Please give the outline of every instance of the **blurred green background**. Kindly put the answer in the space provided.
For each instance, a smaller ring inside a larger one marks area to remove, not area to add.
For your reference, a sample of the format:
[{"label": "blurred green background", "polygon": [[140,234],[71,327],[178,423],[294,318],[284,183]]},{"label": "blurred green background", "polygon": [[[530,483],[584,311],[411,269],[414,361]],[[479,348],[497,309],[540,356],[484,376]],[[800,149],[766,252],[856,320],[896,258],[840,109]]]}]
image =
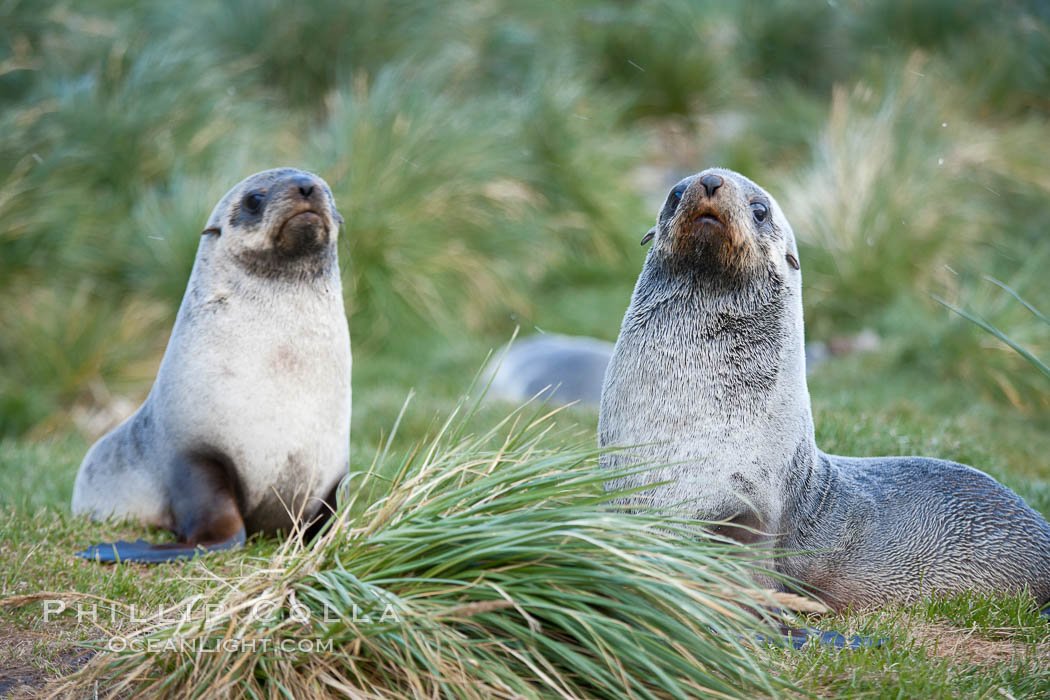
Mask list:
[{"label": "blurred green background", "polygon": [[740,170],[777,196],[800,238],[808,338],[820,340],[873,328],[884,341],[869,364],[828,366],[835,383],[813,392],[818,402],[851,382],[860,406],[876,405],[887,381],[920,395],[953,390],[916,408],[950,415],[974,399],[991,419],[1008,415],[1036,432],[1045,431],[1050,382],[1009,348],[933,300],[933,294],[985,318],[1040,357],[1050,357],[1050,328],[985,276],[1002,280],[1037,308],[1050,309],[1050,130],[1050,6],[1036,0],[769,2],[427,0],[203,3],[11,0],[0,3],[0,427],[8,469],[43,440],[67,443],[71,471],[88,441],[138,405],[149,389],[182,295],[205,217],[219,196],[249,172],[284,164],[309,169],[328,179],[345,219],[340,251],[354,350],[355,446],[374,448],[412,386],[424,405],[419,428],[463,391],[489,351],[518,328],[614,338],[645,252],[638,246],[669,186],[684,175],[716,164]]}]

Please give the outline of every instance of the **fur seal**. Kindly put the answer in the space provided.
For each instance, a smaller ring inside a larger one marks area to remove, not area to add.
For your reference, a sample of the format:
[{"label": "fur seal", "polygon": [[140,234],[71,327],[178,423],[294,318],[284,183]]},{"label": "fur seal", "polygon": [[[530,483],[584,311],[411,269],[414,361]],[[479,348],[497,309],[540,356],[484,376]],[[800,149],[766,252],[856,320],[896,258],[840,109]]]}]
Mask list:
[{"label": "fur seal", "polygon": [[116,516],[171,530],[178,536],[178,544],[152,546],[144,542],[96,545],[79,554],[89,559],[155,561],[192,557],[201,549],[226,549],[244,543],[246,533],[286,531],[294,524],[289,512],[306,521],[314,518],[348,470],[351,399],[351,354],[336,248],[341,221],[329,186],[317,175],[285,167],[253,174],[231,189],[216,205],[204,229],[189,280],[154,386],[138,411],[91,446],[77,474],[72,501],[72,512],[98,518]]},{"label": "fur seal", "polygon": [[1041,607],[1050,600],[1050,525],[1011,491],[977,469],[948,461],[918,457],[851,458],[825,454],[817,448],[805,373],[801,279],[794,233],[776,201],[758,185],[731,170],[710,169],[684,179],[672,189],[647,239],[654,240],[627,309],[604,383],[599,420],[599,445],[628,447],[630,451],[604,455],[602,465],[614,469],[645,461],[663,466],[611,482],[610,487],[644,489],[626,500],[632,506],[659,506],[679,515],[717,523],[715,531],[743,542],[794,554],[768,558],[767,567],[797,579],[834,609],[871,607],[890,601],[908,602],[929,594],[974,591],[1009,593],[1027,589]]},{"label": "fur seal", "polygon": [[614,347],[612,343],[588,337],[553,334],[539,334],[514,341],[495,355],[482,373],[483,384],[488,384],[488,397],[519,403],[538,397],[556,404],[576,403],[593,408],[598,406],[605,372]]}]

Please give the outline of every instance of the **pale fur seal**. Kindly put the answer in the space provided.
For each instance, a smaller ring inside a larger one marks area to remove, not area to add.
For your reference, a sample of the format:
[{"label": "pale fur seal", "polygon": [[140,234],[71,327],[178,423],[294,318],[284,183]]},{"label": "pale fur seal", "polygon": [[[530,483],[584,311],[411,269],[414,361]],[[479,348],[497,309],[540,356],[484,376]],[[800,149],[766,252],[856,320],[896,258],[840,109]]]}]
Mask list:
[{"label": "pale fur seal", "polygon": [[192,556],[200,549],[225,549],[244,542],[245,533],[287,531],[294,522],[288,512],[308,520],[316,515],[348,469],[351,402],[351,353],[336,251],[340,217],[329,186],[317,175],[289,168],[260,172],[245,179],[221,198],[206,223],[187,287],[155,382],[144,404],[127,421],[97,441],[87,453],[76,478],[72,502],[73,513],[128,518],[175,532],[178,545],[152,546],[144,542],[97,545],[80,554],[91,559],[157,561]]},{"label": "pale fur seal", "polygon": [[633,504],[663,507],[699,520],[725,522],[716,529],[741,541],[802,554],[768,560],[771,568],[798,579],[835,609],[872,606],[889,601],[911,601],[928,594],[973,591],[1010,593],[1027,588],[1040,606],[1050,600],[1050,525],[1016,495],[977,469],[952,462],[918,457],[852,458],[823,454],[816,446],[804,365],[801,281],[794,232],[774,199],[755,183],[732,171],[713,168],[685,179],[672,189],[648,238],[653,242],[626,313],[605,380],[599,418],[600,446],[634,446],[627,452],[604,455],[602,465],[614,469],[643,461],[661,465],[652,472],[621,478],[610,486],[632,488],[666,481],[627,500]]},{"label": "pale fur seal", "polygon": [[614,347],[612,343],[588,337],[553,334],[537,334],[514,341],[495,354],[482,373],[482,383],[488,386],[488,397],[519,403],[535,398],[557,404],[573,403],[592,408],[597,407],[600,398],[602,382]]}]

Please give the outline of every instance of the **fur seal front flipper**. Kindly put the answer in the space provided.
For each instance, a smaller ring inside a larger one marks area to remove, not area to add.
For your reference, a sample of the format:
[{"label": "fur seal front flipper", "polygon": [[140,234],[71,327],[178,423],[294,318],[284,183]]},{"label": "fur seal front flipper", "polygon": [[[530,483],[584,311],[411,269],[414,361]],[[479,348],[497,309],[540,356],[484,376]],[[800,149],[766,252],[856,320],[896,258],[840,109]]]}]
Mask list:
[{"label": "fur seal front flipper", "polygon": [[76,556],[103,563],[118,562],[159,563],[193,558],[208,552],[230,550],[239,548],[246,542],[245,531],[243,526],[235,535],[224,541],[213,544],[200,543],[194,546],[179,543],[165,544],[153,544],[141,539],[132,542],[122,541],[93,545],[85,550],[76,553]]},{"label": "fur seal front flipper", "polygon": [[137,413],[91,446],[77,474],[72,501],[73,512],[97,518],[120,517],[173,531],[179,542],[155,546],[142,541],[97,544],[78,555],[100,561],[167,561],[240,546],[249,534],[287,532],[304,525],[308,535],[333,508],[335,490],[348,469],[349,449],[351,356],[336,249],[340,218],[329,186],[317,175],[289,168],[264,171],[244,179],[219,201],[206,223],[192,271],[157,377],[148,397]]},{"label": "fur seal front flipper", "polygon": [[178,542],[165,544],[151,544],[141,539],[134,542],[101,543],[76,554],[81,557],[102,562],[129,561],[148,563],[192,558],[204,552],[235,549],[246,542],[246,531],[230,480],[224,469],[217,461],[201,456],[182,456],[177,458],[171,472],[179,483],[171,489],[171,510]]},{"label": "fur seal front flipper", "polygon": [[872,647],[880,647],[886,640],[882,638],[876,639],[858,635],[847,637],[841,633],[833,630],[825,631],[812,628],[793,628],[783,627],[781,631],[786,641],[793,649],[798,650],[808,643],[822,646],[826,646],[839,650],[853,650]]}]

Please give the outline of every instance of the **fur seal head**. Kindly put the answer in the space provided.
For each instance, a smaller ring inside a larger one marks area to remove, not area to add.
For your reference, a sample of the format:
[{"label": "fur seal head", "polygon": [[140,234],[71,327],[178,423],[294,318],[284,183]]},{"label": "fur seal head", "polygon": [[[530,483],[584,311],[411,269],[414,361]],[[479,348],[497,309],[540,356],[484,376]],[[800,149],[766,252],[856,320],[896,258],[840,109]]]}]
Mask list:
[{"label": "fur seal head", "polygon": [[343,219],[338,213],[330,187],[323,179],[314,174],[290,168],[282,168],[263,171],[250,176],[231,189],[217,204],[209,217],[202,235],[202,244],[220,249],[251,274],[274,278],[312,278],[323,274],[335,260],[338,231]]},{"label": "fur seal head", "polygon": [[792,229],[776,201],[762,188],[747,178],[730,170],[713,168],[685,178],[672,188],[658,216],[657,224],[645,236],[643,243],[654,240],[650,259],[672,273],[693,275],[710,288],[721,287],[726,291],[771,280],[778,282],[794,278],[794,284],[800,284],[799,270],[797,247]]}]

